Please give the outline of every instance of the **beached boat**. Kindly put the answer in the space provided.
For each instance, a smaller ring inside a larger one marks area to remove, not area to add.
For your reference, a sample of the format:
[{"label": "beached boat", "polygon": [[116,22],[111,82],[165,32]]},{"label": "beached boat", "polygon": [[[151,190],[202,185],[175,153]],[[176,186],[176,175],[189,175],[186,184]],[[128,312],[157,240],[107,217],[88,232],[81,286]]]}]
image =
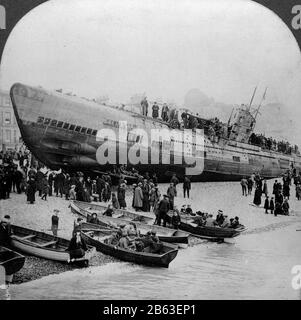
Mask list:
[{"label": "beached boat", "polygon": [[25,261],[25,257],[22,255],[14,251],[2,246],[0,246],[0,266],[4,267],[6,275],[6,281],[11,282],[12,278],[14,274],[21,270],[24,265]]},{"label": "beached boat", "polygon": [[[31,255],[41,258],[67,263],[69,261],[70,257],[69,251],[67,251],[69,245],[69,241],[65,239],[53,236],[49,234],[18,226],[12,225],[13,234],[11,237],[11,246],[15,249],[25,253]],[[78,259],[74,259],[73,263],[80,266],[88,266],[90,258],[95,254],[95,249],[89,248],[84,257]]]},{"label": "beached boat", "polygon": [[[170,243],[189,244],[189,238],[190,234],[184,231],[167,228],[155,225],[150,225],[136,221],[125,219],[124,216],[120,217],[115,215],[116,218],[99,215],[99,211],[95,211],[91,208],[91,204],[89,203],[74,201],[70,206],[73,213],[80,215],[87,218],[94,212],[96,212],[98,215],[99,224],[107,227],[108,226],[115,228],[122,224],[128,224],[130,220],[135,223],[141,234],[144,235],[149,231],[155,231],[160,240],[166,242]],[[153,219],[150,221],[154,221]]]},{"label": "beached boat", "polygon": [[[143,214],[142,212],[133,212],[128,210],[120,209],[113,209],[114,211],[113,218],[121,218],[128,221],[147,223],[153,223],[154,219],[154,218]],[[74,200],[72,203],[76,206],[86,210],[87,211],[92,214],[93,212],[97,213],[98,217],[103,215],[103,214],[107,208],[108,207],[104,205]]]},{"label": "beached boat", "polygon": [[189,232],[194,235],[202,237],[214,238],[215,240],[229,238],[233,238],[237,236],[247,229],[242,225],[241,225],[237,228],[226,228],[218,227],[200,226],[192,220],[187,219],[186,221],[181,221],[179,228],[182,230]]},{"label": "beached boat", "polygon": [[157,253],[151,253],[149,247],[147,247],[141,252],[135,251],[130,249],[126,249],[122,248],[106,243],[106,239],[111,235],[112,231],[106,230],[82,230],[82,236],[85,241],[91,246],[95,246],[97,250],[103,253],[117,258],[124,261],[150,266],[163,267],[168,267],[170,262],[176,258],[178,251],[177,247],[171,244],[163,243],[162,249]]}]

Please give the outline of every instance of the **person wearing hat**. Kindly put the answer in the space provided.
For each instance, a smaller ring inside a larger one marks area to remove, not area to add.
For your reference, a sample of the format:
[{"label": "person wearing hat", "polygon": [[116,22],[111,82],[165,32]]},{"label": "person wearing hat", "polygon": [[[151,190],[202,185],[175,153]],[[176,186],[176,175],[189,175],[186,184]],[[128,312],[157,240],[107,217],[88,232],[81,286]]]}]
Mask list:
[{"label": "person wearing hat", "polygon": [[191,187],[191,182],[189,178],[187,178],[189,177],[185,175],[183,185],[183,191],[184,199],[187,193],[187,197],[189,198],[189,195]]},{"label": "person wearing hat", "polygon": [[73,237],[79,230],[79,232],[81,231],[83,219],[81,218],[77,218],[75,222],[74,220],[74,225],[72,235]]},{"label": "person wearing hat", "polygon": [[11,230],[10,217],[9,215],[5,215],[1,220],[0,225],[0,245],[7,246],[9,245],[10,241],[10,237],[12,233]]},{"label": "person wearing hat", "polygon": [[174,199],[177,195],[177,191],[175,186],[174,183],[171,182],[169,187],[167,191],[167,195],[169,198],[170,208],[172,211],[174,204]]},{"label": "person wearing hat", "polygon": [[167,214],[170,209],[170,206],[169,197],[165,194],[160,202],[158,206],[158,217],[157,222],[159,226],[161,225],[161,221],[163,218],[163,226],[166,227],[166,223],[167,223],[169,219]]},{"label": "person wearing hat", "polygon": [[142,184],[143,183],[139,182],[137,187],[134,189],[134,193],[133,206],[134,207],[136,211],[141,211],[143,206],[143,197]]},{"label": "person wearing hat", "polygon": [[169,117],[168,118],[169,109],[166,103],[164,103],[161,111],[161,116],[162,120],[167,122]]},{"label": "person wearing hat", "polygon": [[118,187],[117,192],[117,199],[119,203],[119,205],[121,209],[125,209],[127,205],[126,206],[125,195],[126,189],[126,185],[125,183],[121,183]]},{"label": "person wearing hat", "polygon": [[209,214],[207,218],[206,219],[205,226],[212,227],[214,227],[218,225],[218,224],[215,219],[214,219],[212,214]]},{"label": "person wearing hat", "polygon": [[230,226],[230,222],[228,216],[229,215],[224,215],[224,220],[221,226],[222,228],[226,228]]},{"label": "person wearing hat", "polygon": [[180,214],[177,208],[177,206],[174,206],[173,215],[171,218],[171,224],[173,225],[174,229],[178,229],[181,223],[181,219]]},{"label": "person wearing hat", "polygon": [[152,107],[152,116],[155,120],[156,119],[159,117],[159,107],[157,103],[158,102],[154,102],[154,105]]},{"label": "person wearing hat", "polygon": [[59,221],[59,219],[58,215],[59,211],[58,209],[54,209],[54,214],[52,216],[51,220],[52,224],[51,225],[51,229],[53,233],[53,234],[56,238],[57,234]]},{"label": "person wearing hat", "polygon": [[216,221],[220,227],[223,223],[224,221],[223,211],[222,210],[218,210],[218,213],[216,217]]}]

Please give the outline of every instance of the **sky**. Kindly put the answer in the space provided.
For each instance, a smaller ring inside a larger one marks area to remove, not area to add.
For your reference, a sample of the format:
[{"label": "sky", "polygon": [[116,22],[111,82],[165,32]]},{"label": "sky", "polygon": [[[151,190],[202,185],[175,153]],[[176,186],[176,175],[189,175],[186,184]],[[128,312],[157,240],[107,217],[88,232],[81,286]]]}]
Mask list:
[{"label": "sky", "polygon": [[258,104],[264,91],[268,86],[268,92],[265,103],[277,103],[282,105],[288,117],[296,119],[301,116],[300,104],[301,100],[301,56],[296,40],[281,19],[268,9],[254,2],[244,0],[72,0],[52,0],[34,9],[21,20],[13,31],[6,45],[0,71],[0,88],[8,90],[15,81],[31,85],[39,85],[50,90],[62,88],[66,92],[71,91],[79,96],[93,98],[107,94],[113,101],[126,102],[132,94],[145,92],[150,99],[172,100],[181,106],[187,92],[195,87],[215,101],[230,104],[248,103],[255,86],[259,86],[254,102]]}]

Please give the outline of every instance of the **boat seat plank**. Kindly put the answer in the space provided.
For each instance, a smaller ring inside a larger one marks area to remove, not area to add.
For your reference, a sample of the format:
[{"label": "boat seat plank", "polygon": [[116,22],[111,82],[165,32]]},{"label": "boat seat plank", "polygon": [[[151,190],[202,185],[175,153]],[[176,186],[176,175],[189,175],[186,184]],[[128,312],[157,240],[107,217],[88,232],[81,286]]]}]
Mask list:
[{"label": "boat seat plank", "polygon": [[20,240],[28,240],[33,238],[37,236],[36,235],[32,235],[22,236],[12,235],[12,237],[17,239]]},{"label": "boat seat plank", "polygon": [[113,218],[120,218],[124,216],[124,214],[122,213],[120,214],[115,214],[114,213]]},{"label": "boat seat plank", "polygon": [[50,241],[46,243],[40,244],[36,244],[41,247],[46,247],[57,243],[57,241],[55,240],[51,241]]}]

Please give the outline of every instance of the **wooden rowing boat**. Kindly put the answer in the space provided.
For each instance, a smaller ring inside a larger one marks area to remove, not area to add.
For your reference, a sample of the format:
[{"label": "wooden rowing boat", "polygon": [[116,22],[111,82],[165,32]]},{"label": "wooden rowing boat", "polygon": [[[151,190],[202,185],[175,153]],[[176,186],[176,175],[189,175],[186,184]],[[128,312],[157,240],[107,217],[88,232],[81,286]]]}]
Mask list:
[{"label": "wooden rowing boat", "polygon": [[95,246],[97,250],[103,253],[117,258],[124,261],[150,266],[160,267],[164,267],[168,268],[170,262],[177,256],[178,250],[175,246],[171,244],[163,243],[163,247],[159,253],[151,253],[149,247],[145,248],[143,252],[138,252],[130,249],[126,249],[122,248],[109,244],[105,242],[107,238],[111,235],[112,231],[104,230],[97,230],[93,229],[92,232],[89,230],[82,230],[82,236],[85,241],[91,246]]},{"label": "wooden rowing boat", "polygon": [[[160,240],[166,242],[171,243],[188,244],[189,240],[190,234],[184,231],[167,228],[155,225],[150,225],[140,222],[134,221],[138,229],[143,236],[149,231],[155,231]],[[99,224],[106,227],[111,227],[116,228],[123,224],[128,224],[130,220],[125,219],[120,217],[116,218],[98,215]],[[72,212],[87,218],[95,211],[92,210],[87,210],[89,203],[74,201],[70,206]]]},{"label": "wooden rowing boat", "polygon": [[22,255],[14,251],[2,246],[0,246],[0,266],[4,267],[5,271],[6,279],[6,281],[11,282],[14,274],[21,270],[24,265],[25,261],[25,257]]},{"label": "wooden rowing boat", "polygon": [[234,229],[232,228],[213,227],[205,226],[200,226],[196,223],[193,222],[193,220],[186,220],[185,222],[181,221],[179,228],[182,230],[189,232],[194,235],[211,238],[218,239],[233,238],[237,236],[247,229],[242,225],[239,227]]},{"label": "wooden rowing boat", "polygon": [[[127,210],[119,209],[113,209],[114,211],[113,218],[121,218],[125,220],[137,222],[148,223],[153,223],[154,219],[151,217],[141,214],[143,213],[138,213]],[[91,203],[87,202],[83,202],[74,200],[72,203],[76,206],[81,208],[85,210],[91,214],[95,212],[96,214],[97,212],[98,217],[102,216],[105,211],[108,208],[104,205]]]},{"label": "wooden rowing boat", "polygon": [[[69,262],[70,256],[68,249],[69,243],[71,241],[61,238],[52,236],[52,235],[26,228],[14,225],[12,225],[12,230],[13,234],[11,237],[11,246],[15,249],[25,253],[29,255],[32,255],[37,257],[60,262]],[[84,257],[82,258],[72,260],[76,265],[83,266],[88,266],[90,258],[95,254],[95,249],[89,248]]]}]

